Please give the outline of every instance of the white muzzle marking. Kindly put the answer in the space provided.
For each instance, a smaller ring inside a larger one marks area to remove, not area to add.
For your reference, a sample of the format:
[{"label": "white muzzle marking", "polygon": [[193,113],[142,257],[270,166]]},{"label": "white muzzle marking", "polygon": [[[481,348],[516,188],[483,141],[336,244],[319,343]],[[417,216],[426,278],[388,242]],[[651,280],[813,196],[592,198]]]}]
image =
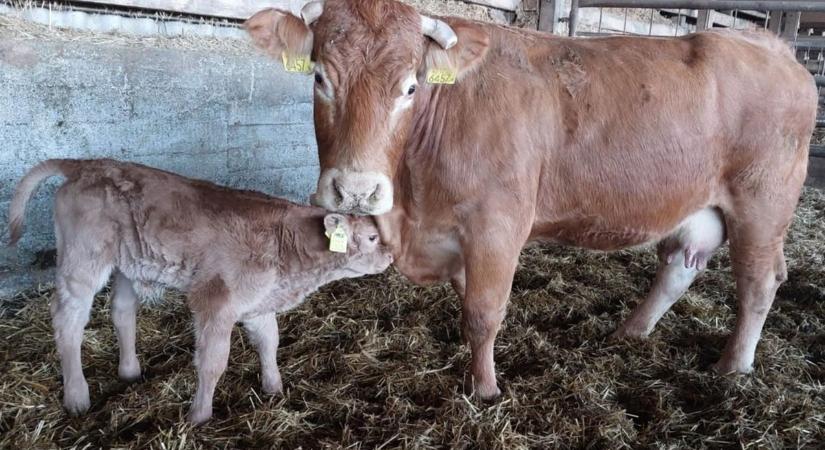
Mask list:
[{"label": "white muzzle marking", "polygon": [[343,169],[332,168],[324,171],[320,176],[316,193],[312,198],[312,204],[334,212],[365,215],[379,215],[389,212],[393,205],[393,186],[391,180],[384,174],[377,172],[359,172]]}]

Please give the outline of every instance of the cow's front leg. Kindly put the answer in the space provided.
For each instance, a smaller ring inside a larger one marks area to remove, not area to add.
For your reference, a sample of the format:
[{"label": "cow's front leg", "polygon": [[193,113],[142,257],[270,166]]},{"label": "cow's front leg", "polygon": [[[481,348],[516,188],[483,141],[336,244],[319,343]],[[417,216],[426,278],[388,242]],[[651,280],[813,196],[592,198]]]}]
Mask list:
[{"label": "cow's front leg", "polygon": [[482,399],[491,399],[499,396],[501,392],[497,385],[494,364],[494,342],[498,331],[504,318],[521,245],[493,245],[489,242],[470,242],[465,249],[466,263],[466,285],[455,288],[461,296],[460,287],[464,287],[463,304],[462,330],[466,341],[470,346],[472,357],[469,382],[475,395]]}]

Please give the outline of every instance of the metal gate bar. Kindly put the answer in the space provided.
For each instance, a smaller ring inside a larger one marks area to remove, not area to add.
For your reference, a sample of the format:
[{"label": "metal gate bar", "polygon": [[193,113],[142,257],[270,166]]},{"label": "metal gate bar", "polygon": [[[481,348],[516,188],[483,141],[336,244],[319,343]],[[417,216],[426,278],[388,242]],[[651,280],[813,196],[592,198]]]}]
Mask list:
[{"label": "metal gate bar", "polygon": [[811,12],[825,12],[825,2],[813,0],[577,0],[578,7],[606,7],[623,8],[627,7],[646,8],[674,8],[697,9],[732,10],[745,9],[768,11]]}]

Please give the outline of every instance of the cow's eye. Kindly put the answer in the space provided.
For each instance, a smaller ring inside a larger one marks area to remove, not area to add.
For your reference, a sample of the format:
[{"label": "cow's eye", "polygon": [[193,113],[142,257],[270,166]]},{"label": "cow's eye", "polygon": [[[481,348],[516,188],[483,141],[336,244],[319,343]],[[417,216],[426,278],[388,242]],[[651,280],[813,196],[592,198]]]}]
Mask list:
[{"label": "cow's eye", "polygon": [[315,75],[315,82],[320,85],[322,85],[324,82],[323,76],[318,72],[316,72]]},{"label": "cow's eye", "polygon": [[368,238],[370,242],[374,242],[378,239],[378,235],[370,235]]},{"label": "cow's eye", "polygon": [[417,88],[416,85],[412,85],[408,88],[407,95],[412,95],[415,93]]}]

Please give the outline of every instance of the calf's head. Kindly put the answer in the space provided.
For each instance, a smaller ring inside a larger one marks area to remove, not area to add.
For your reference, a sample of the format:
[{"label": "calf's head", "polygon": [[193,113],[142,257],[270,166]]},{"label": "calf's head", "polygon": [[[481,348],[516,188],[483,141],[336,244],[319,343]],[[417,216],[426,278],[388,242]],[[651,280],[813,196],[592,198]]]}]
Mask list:
[{"label": "calf's head", "polygon": [[284,9],[267,9],[251,17],[245,25],[254,42],[274,57],[288,59],[298,55],[309,55],[314,63],[314,117],[321,173],[313,203],[331,211],[373,215],[386,213],[394,206],[394,178],[411,131],[415,108],[423,108],[427,101],[421,94],[431,90],[421,88],[430,69],[447,70],[457,75],[458,81],[482,59],[488,46],[488,37],[477,24],[455,20],[452,26],[441,20],[421,15],[410,7],[394,0],[346,0],[314,1],[290,0]]},{"label": "calf's head", "polygon": [[377,227],[370,217],[345,216],[338,214],[329,214],[324,217],[324,225],[327,235],[331,236],[336,230],[342,230],[347,236],[346,254],[342,268],[350,272],[352,276],[357,276],[381,273],[387,269],[393,260],[392,255],[387,247],[381,243]]}]

